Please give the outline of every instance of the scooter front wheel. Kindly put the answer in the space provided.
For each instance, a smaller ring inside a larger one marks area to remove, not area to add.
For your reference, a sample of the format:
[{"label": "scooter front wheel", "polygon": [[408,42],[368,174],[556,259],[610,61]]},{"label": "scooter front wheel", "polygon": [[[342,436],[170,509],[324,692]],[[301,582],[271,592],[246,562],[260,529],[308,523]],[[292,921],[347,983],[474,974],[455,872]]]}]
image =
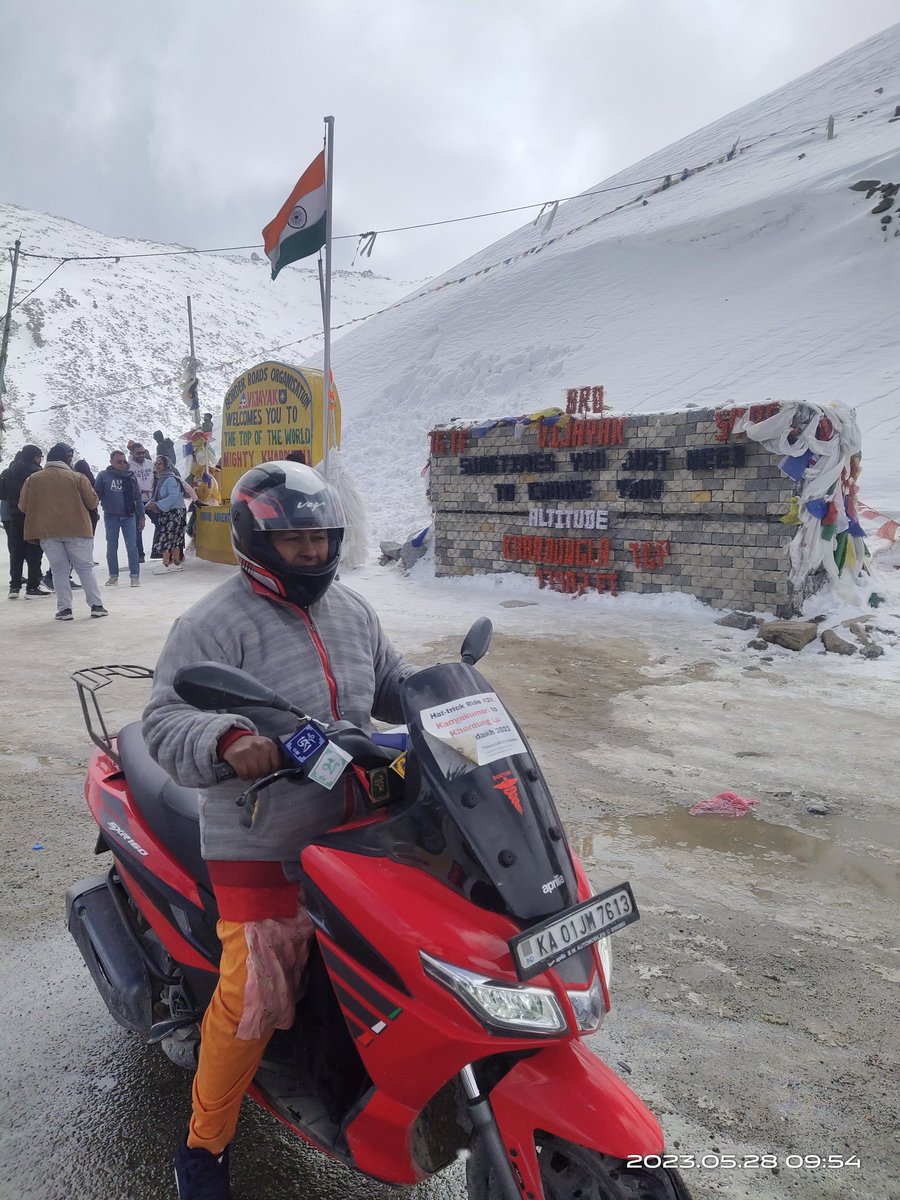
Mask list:
[{"label": "scooter front wheel", "polygon": [[[691,1200],[689,1192],[677,1171],[660,1167],[627,1168],[625,1161],[563,1140],[550,1135],[538,1135],[536,1139],[540,1164],[540,1174],[545,1200]],[[491,1165],[482,1149],[476,1146],[467,1164],[467,1184],[469,1200],[494,1200],[498,1194]]]}]

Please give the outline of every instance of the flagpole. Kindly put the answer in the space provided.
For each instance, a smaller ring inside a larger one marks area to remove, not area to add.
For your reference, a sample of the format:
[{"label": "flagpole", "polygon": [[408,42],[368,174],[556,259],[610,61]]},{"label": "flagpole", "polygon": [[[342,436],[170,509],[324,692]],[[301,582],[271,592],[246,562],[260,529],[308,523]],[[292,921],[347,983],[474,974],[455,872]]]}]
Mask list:
[{"label": "flagpole", "polygon": [[325,278],[323,296],[323,322],[324,344],[323,381],[322,391],[323,403],[323,470],[327,472],[331,424],[331,348],[330,344],[331,322],[331,280],[332,276],[331,257],[332,227],[333,152],[334,120],[333,115],[324,117],[326,129],[326,213],[325,236]]}]

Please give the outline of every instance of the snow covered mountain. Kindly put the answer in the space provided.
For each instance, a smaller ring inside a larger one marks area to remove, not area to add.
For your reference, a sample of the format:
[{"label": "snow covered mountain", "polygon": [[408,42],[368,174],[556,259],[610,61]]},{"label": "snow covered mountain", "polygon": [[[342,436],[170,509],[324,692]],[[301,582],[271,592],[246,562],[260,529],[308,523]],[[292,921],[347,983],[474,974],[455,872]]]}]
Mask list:
[{"label": "snow covered mountain", "polygon": [[[334,325],[401,303],[334,339],[333,366],[343,402],[346,461],[368,502],[373,536],[402,539],[429,519],[421,472],[428,455],[427,429],[452,418],[485,419],[563,405],[568,387],[601,384],[617,413],[784,399],[842,400],[856,407],[864,436],[863,500],[883,513],[900,517],[900,368],[896,310],[900,284],[900,198],[888,185],[900,183],[900,24],[743,109],[728,115],[559,207],[549,229],[546,214],[408,296],[411,287],[363,272],[341,272],[334,281]],[[293,267],[271,285],[267,265],[241,255],[67,263],[15,312],[7,376],[8,444],[65,435],[96,455],[131,432],[145,438],[157,425],[178,433],[186,420],[178,392],[179,360],[187,351],[186,294],[192,295],[203,404],[216,413],[230,379],[265,355],[315,363],[321,347],[318,287],[314,267]],[[1,240],[49,254],[131,253],[170,248],[106,238],[59,219],[0,207]],[[16,298],[52,270],[53,261],[24,259]],[[877,183],[875,190],[852,190],[862,179]]]},{"label": "snow covered mountain", "polygon": [[[251,254],[169,256],[176,247],[100,235],[67,220],[0,205],[0,246],[10,246],[20,237],[22,251],[49,257],[20,257],[7,367],[5,459],[27,439],[45,447],[58,438],[70,440],[92,463],[106,464],[108,450],[133,436],[146,441],[157,427],[176,437],[190,426],[189,415],[180,394],[181,360],[189,351],[186,296],[191,295],[196,355],[201,364],[199,393],[202,409],[210,409],[218,421],[226,388],[243,369],[268,356],[299,364],[322,341],[320,293],[316,261],[284,272],[273,286],[267,259]],[[391,304],[413,287],[364,270],[336,272],[333,282],[333,325],[356,320]],[[43,284],[61,256],[118,256],[66,262]],[[0,282],[5,304],[10,268],[5,254]]]},{"label": "snow covered mountain", "polygon": [[[896,310],[900,289],[900,196],[895,195],[884,214],[872,214],[884,195],[850,190],[859,180],[900,183],[900,71],[900,24],[867,41],[798,80],[685,138],[559,208],[550,230],[528,224],[421,290],[421,299],[402,305],[344,336],[334,347],[333,366],[344,396],[345,446],[353,473],[366,483],[381,536],[405,535],[428,514],[419,473],[427,455],[426,429],[455,416],[471,419],[515,415],[565,403],[566,387],[602,384],[616,412],[661,410],[777,399],[841,400],[856,407],[864,438],[862,496],[875,509],[900,517],[900,357]],[[834,139],[826,139],[827,117],[834,116]],[[681,181],[683,172],[712,163]],[[674,185],[658,190],[668,174]]]}]

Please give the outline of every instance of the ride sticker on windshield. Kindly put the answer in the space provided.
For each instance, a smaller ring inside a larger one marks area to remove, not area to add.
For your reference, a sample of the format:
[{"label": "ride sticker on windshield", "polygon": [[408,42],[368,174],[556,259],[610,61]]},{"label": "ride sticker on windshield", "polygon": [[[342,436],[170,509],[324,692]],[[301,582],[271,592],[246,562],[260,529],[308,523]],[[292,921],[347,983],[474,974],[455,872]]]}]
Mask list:
[{"label": "ride sticker on windshield", "polygon": [[419,712],[423,729],[477,766],[482,766],[513,755],[527,753],[526,749],[511,718],[496,693],[486,692],[476,695],[459,697],[432,708]]}]

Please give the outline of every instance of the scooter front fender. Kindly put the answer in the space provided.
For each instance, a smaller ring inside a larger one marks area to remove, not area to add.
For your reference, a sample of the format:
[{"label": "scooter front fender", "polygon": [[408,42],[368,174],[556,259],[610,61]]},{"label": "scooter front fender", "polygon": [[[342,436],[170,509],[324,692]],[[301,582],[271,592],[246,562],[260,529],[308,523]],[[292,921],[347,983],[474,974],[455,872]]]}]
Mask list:
[{"label": "scooter front fender", "polygon": [[490,1093],[490,1102],[505,1146],[515,1169],[520,1176],[525,1195],[543,1196],[535,1144],[536,1129],[590,1149],[624,1160],[629,1155],[661,1154],[665,1146],[662,1130],[651,1112],[626,1084],[580,1041],[554,1044],[517,1063]]}]

